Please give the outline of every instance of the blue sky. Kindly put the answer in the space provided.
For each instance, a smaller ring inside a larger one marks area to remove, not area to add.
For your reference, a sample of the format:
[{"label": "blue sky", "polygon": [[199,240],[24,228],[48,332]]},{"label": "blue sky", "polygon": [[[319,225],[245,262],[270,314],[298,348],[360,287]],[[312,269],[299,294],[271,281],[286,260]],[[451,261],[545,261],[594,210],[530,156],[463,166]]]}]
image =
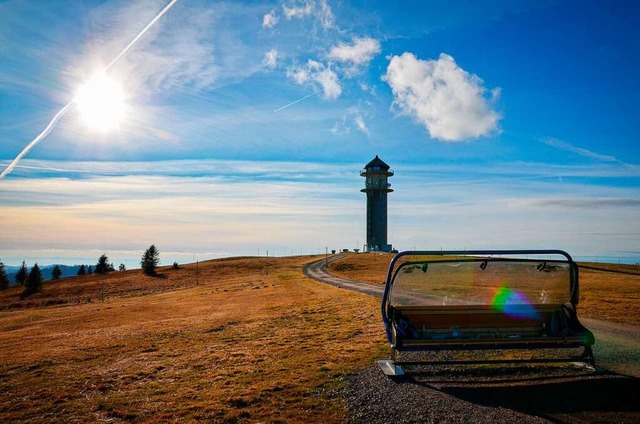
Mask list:
[{"label": "blue sky", "polygon": [[[111,130],[93,128],[83,120],[83,106],[76,103],[0,183],[0,259],[7,263],[93,263],[104,252],[116,263],[136,266],[144,249],[155,242],[165,264],[232,255],[324,253],[325,249],[361,248],[365,241],[365,201],[359,169],[377,154],[395,170],[389,202],[389,241],[398,249],[561,248],[580,259],[640,262],[640,107],[636,106],[640,85],[640,6],[634,1],[489,1],[341,2],[320,0],[255,2],[178,1],[106,73],[122,89],[123,119]],[[0,2],[0,170],[4,169],[93,76],[105,68],[168,1],[41,1],[11,0]]]}]

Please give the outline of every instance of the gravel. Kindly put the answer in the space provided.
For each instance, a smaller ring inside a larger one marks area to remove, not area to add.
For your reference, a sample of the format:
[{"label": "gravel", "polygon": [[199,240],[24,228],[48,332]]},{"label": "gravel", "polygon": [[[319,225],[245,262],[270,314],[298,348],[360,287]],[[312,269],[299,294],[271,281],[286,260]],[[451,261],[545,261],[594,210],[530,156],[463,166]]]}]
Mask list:
[{"label": "gravel", "polygon": [[558,365],[498,366],[456,366],[404,367],[408,372],[406,376],[390,378],[384,375],[378,365],[374,364],[357,374],[350,377],[347,392],[347,399],[353,424],[400,423],[486,423],[607,422],[626,423],[640,422],[640,379],[610,373],[600,369],[596,372],[573,367],[569,364]]}]

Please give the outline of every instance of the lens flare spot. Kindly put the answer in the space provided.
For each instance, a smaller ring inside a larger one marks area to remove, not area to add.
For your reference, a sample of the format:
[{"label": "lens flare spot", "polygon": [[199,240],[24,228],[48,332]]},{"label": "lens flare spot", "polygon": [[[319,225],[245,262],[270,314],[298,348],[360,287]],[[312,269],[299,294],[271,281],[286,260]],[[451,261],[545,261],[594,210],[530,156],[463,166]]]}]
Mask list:
[{"label": "lens flare spot", "polygon": [[492,304],[495,309],[500,311],[509,316],[524,319],[535,319],[539,317],[537,310],[533,307],[527,297],[522,293],[513,290],[507,287],[501,286],[496,291],[493,297]]}]

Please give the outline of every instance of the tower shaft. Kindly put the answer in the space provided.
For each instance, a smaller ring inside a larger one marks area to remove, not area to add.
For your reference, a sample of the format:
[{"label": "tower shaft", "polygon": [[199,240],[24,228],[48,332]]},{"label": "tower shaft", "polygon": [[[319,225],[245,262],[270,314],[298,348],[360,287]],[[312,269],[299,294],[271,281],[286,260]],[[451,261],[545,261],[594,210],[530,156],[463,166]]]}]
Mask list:
[{"label": "tower shaft", "polygon": [[387,235],[387,223],[388,219],[387,208],[387,194],[392,191],[387,179],[395,174],[389,170],[389,166],[376,156],[359,174],[365,178],[365,187],[360,191],[367,194],[367,217],[366,230],[367,240],[366,251],[388,251],[392,250],[392,246],[388,244]]},{"label": "tower shaft", "polygon": [[383,250],[383,246],[387,246],[387,192],[382,190],[371,190],[367,192],[367,242],[368,250]]}]

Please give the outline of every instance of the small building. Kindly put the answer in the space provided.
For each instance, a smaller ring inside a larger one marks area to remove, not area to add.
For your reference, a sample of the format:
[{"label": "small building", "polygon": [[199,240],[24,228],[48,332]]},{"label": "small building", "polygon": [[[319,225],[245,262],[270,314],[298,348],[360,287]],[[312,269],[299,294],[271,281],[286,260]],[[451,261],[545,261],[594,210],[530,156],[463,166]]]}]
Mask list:
[{"label": "small building", "polygon": [[365,187],[360,191],[367,194],[366,247],[366,251],[380,251],[389,252],[393,249],[391,244],[388,244],[387,235],[387,194],[394,191],[388,182],[388,178],[394,175],[389,166],[376,155],[374,159],[370,161],[360,173],[361,177],[365,177]]}]

